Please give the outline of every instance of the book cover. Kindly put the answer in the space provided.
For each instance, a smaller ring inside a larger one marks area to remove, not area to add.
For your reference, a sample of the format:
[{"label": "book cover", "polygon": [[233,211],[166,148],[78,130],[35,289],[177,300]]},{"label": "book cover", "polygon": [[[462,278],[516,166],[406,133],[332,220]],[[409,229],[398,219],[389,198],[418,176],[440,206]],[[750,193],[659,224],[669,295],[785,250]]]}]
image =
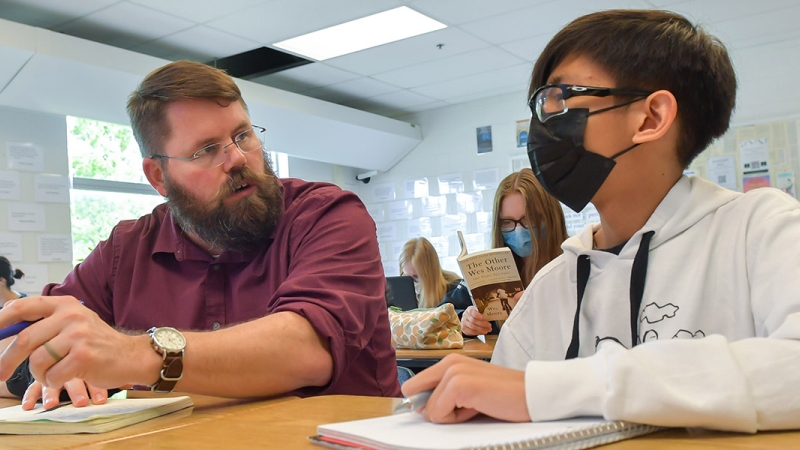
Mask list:
[{"label": "book cover", "polygon": [[50,410],[45,410],[41,407],[26,411],[19,405],[0,409],[0,434],[14,434],[35,435],[58,434],[97,433],[110,431],[178,411],[189,414],[193,406],[191,398],[187,396],[171,397],[136,399],[109,399],[105,404],[76,407],[69,403],[58,406]]},{"label": "book cover", "polygon": [[476,252],[468,255],[468,253],[462,232],[458,230],[458,236],[461,247],[461,251],[457,259],[463,277],[470,291],[474,305],[487,321],[506,320],[521,296],[524,288],[515,263],[511,250],[505,247]]}]

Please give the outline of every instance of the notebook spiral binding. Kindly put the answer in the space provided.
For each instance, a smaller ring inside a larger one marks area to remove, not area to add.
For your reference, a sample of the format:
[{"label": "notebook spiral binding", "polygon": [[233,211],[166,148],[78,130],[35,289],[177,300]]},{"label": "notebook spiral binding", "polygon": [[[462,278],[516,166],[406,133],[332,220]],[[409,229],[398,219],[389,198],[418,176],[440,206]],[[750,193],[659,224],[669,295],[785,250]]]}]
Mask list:
[{"label": "notebook spiral binding", "polygon": [[473,447],[468,450],[520,450],[537,449],[560,450],[579,450],[598,446],[661,430],[665,428],[654,426],[621,421],[617,421],[600,427],[586,428],[577,430],[566,434],[554,435],[532,440],[515,442],[499,445]]}]

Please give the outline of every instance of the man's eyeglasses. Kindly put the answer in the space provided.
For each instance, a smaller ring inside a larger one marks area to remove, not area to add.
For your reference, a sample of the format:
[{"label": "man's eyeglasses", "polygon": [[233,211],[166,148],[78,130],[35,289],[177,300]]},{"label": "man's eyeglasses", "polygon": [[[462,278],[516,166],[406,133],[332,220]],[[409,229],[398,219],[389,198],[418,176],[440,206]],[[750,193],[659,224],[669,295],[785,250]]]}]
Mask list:
[{"label": "man's eyeglasses", "polygon": [[169,159],[183,161],[194,161],[196,165],[203,168],[210,169],[220,166],[224,163],[230,146],[234,145],[243,153],[247,153],[253,151],[263,149],[262,144],[256,133],[261,134],[267,130],[262,127],[253,125],[251,128],[241,132],[235,136],[232,142],[226,144],[224,142],[208,145],[197,151],[190,157],[172,157],[164,155],[153,155],[149,158],[156,159]]},{"label": "man's eyeglasses", "polygon": [[637,90],[581,86],[577,85],[552,84],[539,87],[533,94],[529,100],[528,105],[535,116],[543,123],[553,117],[561,115],[568,111],[566,100],[573,97],[584,96],[605,97],[613,95],[645,97],[649,96],[652,92]]},{"label": "man's eyeglasses", "polygon": [[522,221],[526,219],[514,220],[516,219],[501,219],[500,224],[501,232],[510,232],[514,231],[518,224],[524,228],[527,229],[530,227]]}]

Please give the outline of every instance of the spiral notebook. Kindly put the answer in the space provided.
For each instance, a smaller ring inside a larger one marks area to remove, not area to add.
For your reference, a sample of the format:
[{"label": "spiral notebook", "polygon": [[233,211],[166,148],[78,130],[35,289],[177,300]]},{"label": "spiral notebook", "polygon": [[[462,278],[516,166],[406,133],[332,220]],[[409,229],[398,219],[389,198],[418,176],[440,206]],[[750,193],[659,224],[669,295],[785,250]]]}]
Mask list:
[{"label": "spiral notebook", "polygon": [[443,425],[426,422],[419,413],[406,413],[371,419],[321,425],[317,429],[318,436],[309,437],[313,443],[331,448],[346,449],[454,450],[459,449],[489,450],[516,449],[586,449],[658,431],[660,427],[617,421],[607,421],[600,418],[580,418],[550,422],[520,423],[505,422],[482,416],[465,423]]}]

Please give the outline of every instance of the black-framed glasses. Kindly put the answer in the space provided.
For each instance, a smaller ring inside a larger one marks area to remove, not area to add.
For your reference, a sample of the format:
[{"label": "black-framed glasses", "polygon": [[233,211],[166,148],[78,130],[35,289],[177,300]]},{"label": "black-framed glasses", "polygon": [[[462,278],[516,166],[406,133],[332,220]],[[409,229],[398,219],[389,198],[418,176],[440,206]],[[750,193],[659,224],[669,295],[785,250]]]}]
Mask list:
[{"label": "black-framed glasses", "polygon": [[568,108],[566,102],[569,98],[581,96],[606,97],[612,95],[646,97],[653,93],[652,92],[640,90],[636,90],[559,84],[552,84],[538,87],[529,100],[528,105],[535,116],[543,123],[553,117],[561,115],[567,112]]},{"label": "black-framed glasses", "polygon": [[250,128],[237,134],[230,143],[226,143],[222,142],[208,145],[197,151],[190,157],[172,157],[164,155],[153,155],[149,158],[156,159],[167,159],[192,162],[203,168],[210,169],[220,166],[224,163],[230,146],[235,145],[243,154],[263,148],[262,143],[258,136],[267,130],[263,127],[252,125]]},{"label": "black-framed glasses", "polygon": [[500,224],[501,232],[511,232],[516,229],[517,225],[521,226],[526,229],[530,227],[524,222],[525,218],[522,219],[501,219]]}]

